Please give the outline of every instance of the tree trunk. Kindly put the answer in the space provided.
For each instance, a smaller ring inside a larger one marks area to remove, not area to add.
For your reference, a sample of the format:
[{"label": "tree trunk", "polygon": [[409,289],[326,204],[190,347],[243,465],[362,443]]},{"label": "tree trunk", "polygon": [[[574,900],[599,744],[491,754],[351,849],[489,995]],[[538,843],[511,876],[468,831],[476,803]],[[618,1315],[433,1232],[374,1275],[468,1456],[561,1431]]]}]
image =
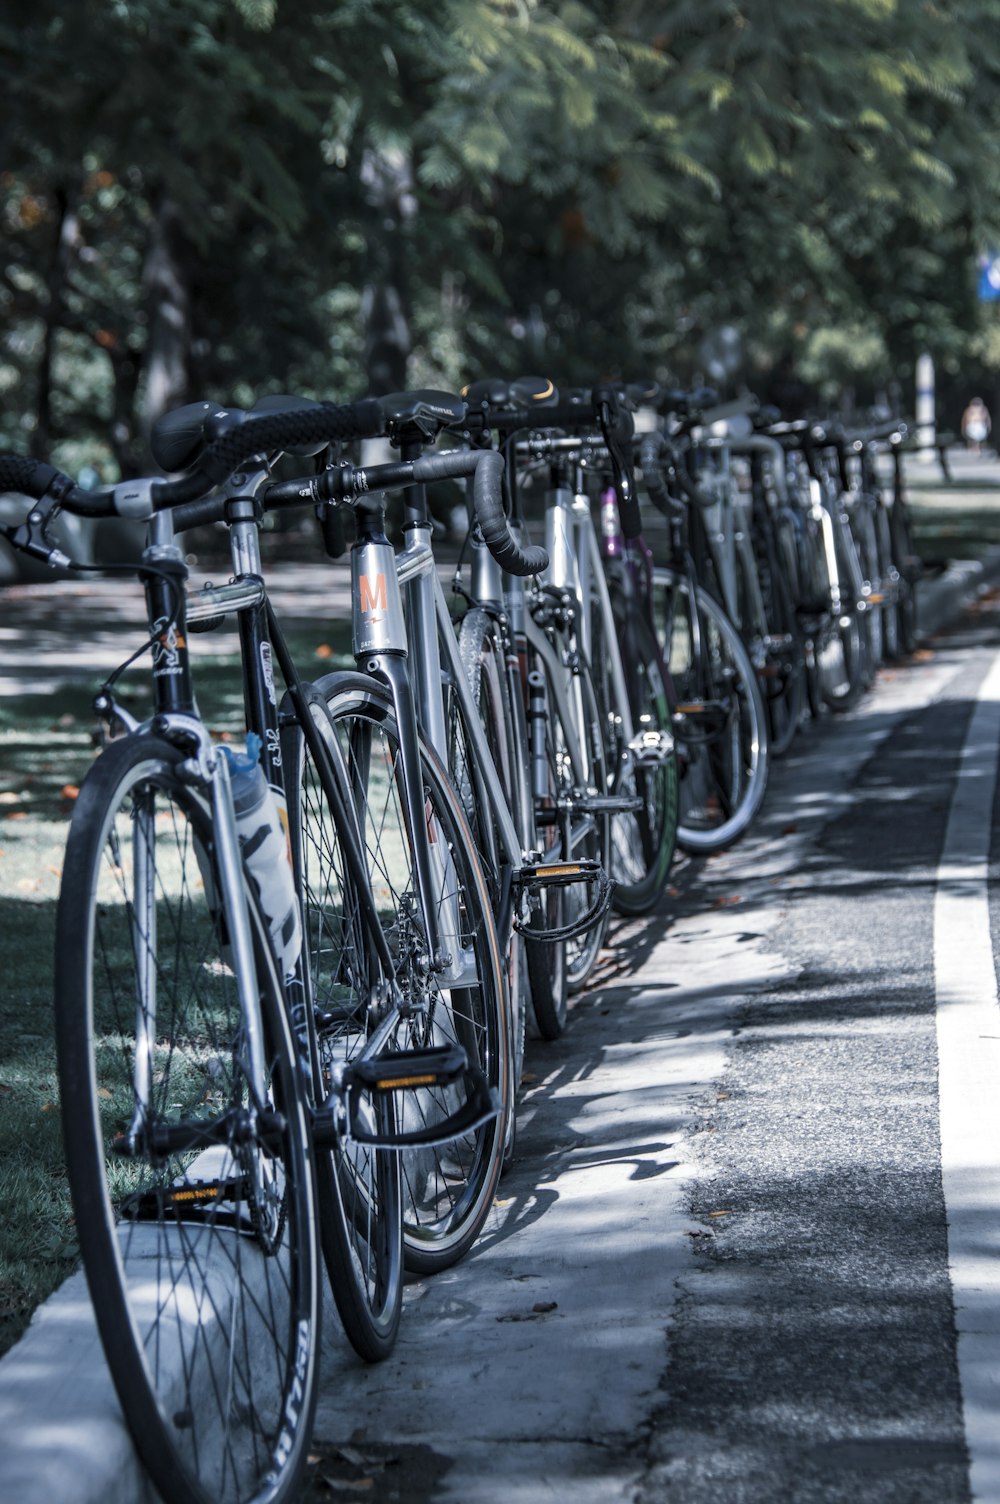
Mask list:
[{"label": "tree trunk", "polygon": [[32,454],[44,458],[49,457],[54,439],[52,404],[56,343],[65,310],[65,286],[72,249],[78,230],[74,201],[65,185],[59,185],[55,190],[56,222],[52,255],[47,281],[47,294],[42,352],[39,366],[36,399],[36,420],[32,443]]},{"label": "tree trunk", "polygon": [[406,308],[406,225],[416,211],[416,200],[412,190],[412,174],[409,160],[401,154],[385,154],[372,150],[366,151],[360,172],[369,205],[374,211],[368,250],[373,274],[361,297],[365,345],[365,364],[369,391],[375,395],[405,390],[407,383],[407,365],[412,343]]},{"label": "tree trunk", "polygon": [[188,400],[191,323],[189,281],[185,266],[187,245],[176,207],[168,197],[160,201],[153,223],[143,273],[143,284],[149,331],[145,360],[146,383],[142,420],[143,433],[147,439],[154,423],[163,413]]}]

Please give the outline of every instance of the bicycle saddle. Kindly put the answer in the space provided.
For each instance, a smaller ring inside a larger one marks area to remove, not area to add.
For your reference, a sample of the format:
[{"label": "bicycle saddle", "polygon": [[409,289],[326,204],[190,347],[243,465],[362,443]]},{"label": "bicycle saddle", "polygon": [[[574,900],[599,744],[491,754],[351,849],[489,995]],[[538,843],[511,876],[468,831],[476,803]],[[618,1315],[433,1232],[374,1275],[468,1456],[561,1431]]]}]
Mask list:
[{"label": "bicycle saddle", "polygon": [[431,389],[420,389],[379,397],[386,419],[386,431],[392,443],[398,445],[409,442],[426,442],[435,438],[444,429],[460,426],[466,414],[466,404],[463,398],[447,392]]}]

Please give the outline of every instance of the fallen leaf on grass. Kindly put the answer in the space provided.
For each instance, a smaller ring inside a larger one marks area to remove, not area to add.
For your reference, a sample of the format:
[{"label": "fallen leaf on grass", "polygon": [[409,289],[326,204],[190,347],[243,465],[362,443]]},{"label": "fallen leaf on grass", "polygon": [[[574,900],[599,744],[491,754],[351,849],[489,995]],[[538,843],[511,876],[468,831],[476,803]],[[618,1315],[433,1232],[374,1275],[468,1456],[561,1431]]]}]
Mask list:
[{"label": "fallen leaf on grass", "polygon": [[65,784],[60,791],[60,797],[70,801],[76,800],[79,795],[80,790],[78,785],[73,784]]}]

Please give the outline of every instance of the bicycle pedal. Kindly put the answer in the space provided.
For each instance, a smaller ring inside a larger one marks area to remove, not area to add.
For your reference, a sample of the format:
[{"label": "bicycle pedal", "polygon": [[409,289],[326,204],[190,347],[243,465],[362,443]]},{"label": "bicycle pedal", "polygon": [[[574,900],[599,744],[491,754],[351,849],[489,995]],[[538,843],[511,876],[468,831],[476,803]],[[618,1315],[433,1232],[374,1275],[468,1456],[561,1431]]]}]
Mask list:
[{"label": "bicycle pedal", "polygon": [[554,886],[564,886],[582,882],[593,882],[598,880],[603,870],[599,861],[591,857],[574,861],[549,862],[528,865],[521,868],[516,882],[521,889]]},{"label": "bicycle pedal", "polygon": [[[422,1050],[401,1051],[351,1063],[345,1067],[336,1099],[313,1114],[313,1140],[318,1147],[330,1146],[340,1138],[342,1121],[347,1139],[385,1149],[401,1149],[412,1146],[435,1146],[469,1134],[499,1115],[503,1106],[498,1092],[489,1086],[480,1068],[470,1063],[463,1047],[455,1042]],[[371,1110],[371,1098],[399,1091],[432,1091],[445,1089],[462,1093],[460,1104],[439,1121],[426,1123],[415,1129],[380,1128]]]},{"label": "bicycle pedal", "polygon": [[342,1087],[348,1090],[357,1087],[371,1092],[414,1089],[424,1087],[451,1085],[462,1077],[468,1068],[467,1054],[462,1046],[452,1043],[421,1049],[396,1052],[347,1064],[343,1074]]},{"label": "bicycle pedal", "polygon": [[674,754],[675,747],[672,735],[664,730],[647,730],[636,735],[629,744],[629,748],[634,766],[639,768],[660,766],[666,764]]},{"label": "bicycle pedal", "polygon": [[696,719],[701,718],[714,717],[727,714],[730,707],[724,702],[717,699],[698,700],[681,702],[675,708],[672,715],[672,719],[675,723],[690,718]]},{"label": "bicycle pedal", "polygon": [[574,810],[590,814],[616,814],[637,812],[643,808],[643,799],[638,796],[612,795],[594,795],[588,794],[574,801]]},{"label": "bicycle pedal", "polygon": [[252,1231],[252,1216],[250,1205],[252,1190],[249,1180],[245,1176],[233,1175],[201,1182],[185,1182],[172,1186],[159,1186],[124,1198],[118,1205],[118,1215],[123,1221],[161,1223],[166,1216],[173,1215],[180,1221],[192,1224],[210,1222],[216,1226],[233,1226],[242,1231]]}]

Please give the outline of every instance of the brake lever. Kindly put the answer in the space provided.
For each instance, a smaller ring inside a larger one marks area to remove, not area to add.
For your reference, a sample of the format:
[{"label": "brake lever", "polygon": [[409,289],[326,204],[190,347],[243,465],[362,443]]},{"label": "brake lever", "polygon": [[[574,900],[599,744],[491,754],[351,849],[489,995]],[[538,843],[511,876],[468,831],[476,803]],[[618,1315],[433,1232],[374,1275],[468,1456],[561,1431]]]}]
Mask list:
[{"label": "brake lever", "polygon": [[59,510],[59,501],[54,497],[49,496],[34,502],[24,521],[17,527],[4,526],[0,529],[13,548],[45,563],[53,568],[71,568],[72,560],[60,549],[50,544],[46,536],[48,528]]},{"label": "brake lever", "polygon": [[[625,520],[636,508],[634,475],[631,457],[626,447],[626,440],[632,437],[634,426],[629,412],[616,397],[602,394],[597,404],[598,410],[597,414],[611,465],[613,482],[617,494],[620,514]],[[641,531],[641,523],[635,532]],[[627,423],[628,433],[624,432]]]}]

